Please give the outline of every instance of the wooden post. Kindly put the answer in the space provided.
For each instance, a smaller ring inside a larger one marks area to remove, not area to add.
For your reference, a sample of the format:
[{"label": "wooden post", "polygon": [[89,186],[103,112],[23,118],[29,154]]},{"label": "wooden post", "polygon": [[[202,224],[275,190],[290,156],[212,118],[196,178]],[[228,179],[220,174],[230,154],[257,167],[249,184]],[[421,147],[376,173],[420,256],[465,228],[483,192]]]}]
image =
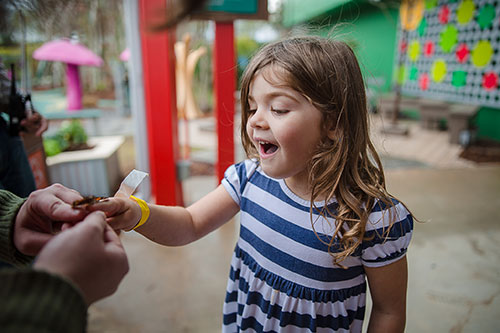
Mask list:
[{"label": "wooden post", "polygon": [[234,96],[236,85],[235,45],[234,44],[234,26],[232,21],[228,22],[215,22],[215,29],[214,68],[215,109],[217,137],[218,142],[216,171],[216,175],[219,181],[223,178],[224,172],[234,161],[235,156],[234,151],[234,113],[235,101]]},{"label": "wooden post", "polygon": [[26,133],[22,135],[22,138],[28,161],[32,170],[35,181],[36,187],[37,189],[41,189],[46,187],[50,185],[49,175],[47,170],[46,157],[43,145],[43,141],[41,137],[34,134]]}]

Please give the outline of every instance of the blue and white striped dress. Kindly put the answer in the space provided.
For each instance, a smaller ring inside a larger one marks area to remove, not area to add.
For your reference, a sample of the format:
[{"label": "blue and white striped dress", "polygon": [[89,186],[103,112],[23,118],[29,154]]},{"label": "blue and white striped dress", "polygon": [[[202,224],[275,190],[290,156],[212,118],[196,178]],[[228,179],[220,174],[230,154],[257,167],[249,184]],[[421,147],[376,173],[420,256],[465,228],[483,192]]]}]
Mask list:
[{"label": "blue and white striped dress", "polygon": [[[365,313],[366,285],[364,266],[373,267],[383,266],[396,261],[404,256],[410,241],[413,227],[412,217],[402,204],[396,202],[396,207],[389,209],[376,205],[369,217],[366,236],[374,236],[368,241],[364,241],[355,254],[341,263],[348,269],[335,266],[325,244],[317,238],[311,225],[309,202],[293,194],[283,180],[273,179],[264,174],[257,162],[248,160],[227,168],[222,184],[241,208],[241,225],[240,236],[233,255],[223,311],[223,332],[360,332]],[[334,220],[330,219],[330,225],[319,218],[315,224],[315,230],[321,235],[332,235]],[[396,214],[396,221],[386,241],[381,236],[388,224],[389,210]]]}]

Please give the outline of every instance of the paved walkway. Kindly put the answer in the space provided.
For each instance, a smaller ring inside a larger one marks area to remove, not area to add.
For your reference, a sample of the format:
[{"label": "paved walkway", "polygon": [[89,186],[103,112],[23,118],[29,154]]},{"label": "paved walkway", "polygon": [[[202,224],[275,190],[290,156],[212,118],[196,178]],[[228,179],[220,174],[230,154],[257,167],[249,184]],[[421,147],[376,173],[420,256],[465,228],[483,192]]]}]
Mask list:
[{"label": "paved walkway", "polygon": [[[479,166],[459,158],[460,146],[448,144],[446,132],[434,132],[421,129],[416,122],[409,122],[410,136],[404,137],[381,135],[382,121],[375,116],[372,121],[373,139],[385,162],[389,191],[405,202],[422,222],[416,223],[414,236],[409,252],[409,275],[407,332],[497,332],[500,324],[500,165]],[[230,259],[237,236],[238,223],[236,219],[204,238],[187,246],[175,248],[162,247],[133,232],[122,234],[122,240],[129,256],[130,272],[114,295],[91,306],[89,310],[89,332],[220,332],[221,314]],[[209,161],[215,156],[214,148],[213,118],[207,118],[190,122],[192,153],[194,159]],[[189,177],[183,184],[186,204],[192,202],[217,186],[214,176]],[[134,153],[127,152],[127,161]],[[241,158],[241,148],[236,155]]]},{"label": "paved walkway", "polygon": [[449,143],[449,136],[447,131],[440,131],[425,129],[420,126],[419,122],[414,120],[402,120],[398,122],[401,127],[406,127],[409,131],[409,136],[397,135],[383,134],[383,128],[389,127],[389,121],[383,119],[377,115],[373,115],[371,119],[372,133],[371,137],[378,152],[384,157],[395,158],[418,162],[426,166],[439,169],[448,168],[474,167],[477,164],[460,158],[459,155],[462,149],[460,145]]}]

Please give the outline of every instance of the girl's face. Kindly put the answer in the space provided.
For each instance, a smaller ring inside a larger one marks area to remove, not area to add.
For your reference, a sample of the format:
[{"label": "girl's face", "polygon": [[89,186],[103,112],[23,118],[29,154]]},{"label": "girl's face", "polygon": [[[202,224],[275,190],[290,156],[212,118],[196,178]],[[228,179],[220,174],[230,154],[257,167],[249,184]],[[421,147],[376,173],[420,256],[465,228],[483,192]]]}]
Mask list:
[{"label": "girl's face", "polygon": [[321,138],[321,129],[322,113],[309,102],[306,98],[296,91],[290,88],[276,85],[267,81],[262,74],[262,72],[274,82],[279,82],[271,71],[276,68],[268,67],[260,71],[255,77],[250,85],[248,101],[250,113],[246,129],[249,136],[259,154],[262,168],[269,177],[285,179],[288,185],[292,190],[296,189],[296,194],[305,194],[308,190],[308,172],[307,167]]}]

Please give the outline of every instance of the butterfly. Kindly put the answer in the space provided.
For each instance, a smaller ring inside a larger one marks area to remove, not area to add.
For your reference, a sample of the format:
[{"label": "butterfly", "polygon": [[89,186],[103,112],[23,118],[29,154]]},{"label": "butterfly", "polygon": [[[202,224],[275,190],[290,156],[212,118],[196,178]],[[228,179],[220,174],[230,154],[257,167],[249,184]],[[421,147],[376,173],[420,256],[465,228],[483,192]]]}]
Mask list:
[{"label": "butterfly", "polygon": [[103,197],[97,196],[99,197],[93,196],[87,196],[82,199],[76,200],[72,203],[72,207],[75,208],[84,208],[90,205],[92,205],[96,203],[103,202],[108,200],[108,197]]}]

